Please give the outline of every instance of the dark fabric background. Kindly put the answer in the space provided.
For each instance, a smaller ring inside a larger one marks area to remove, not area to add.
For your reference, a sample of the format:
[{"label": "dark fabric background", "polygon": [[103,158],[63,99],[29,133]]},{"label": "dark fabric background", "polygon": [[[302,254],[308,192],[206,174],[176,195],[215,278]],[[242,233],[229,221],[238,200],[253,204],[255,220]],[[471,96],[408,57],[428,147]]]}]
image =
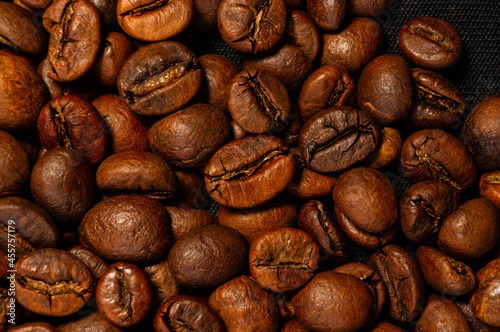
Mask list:
[{"label": "dark fabric background", "polygon": [[[462,37],[463,43],[463,54],[461,60],[451,68],[440,72],[457,86],[464,96],[466,103],[466,110],[462,118],[449,132],[456,133],[463,121],[477,103],[489,96],[500,93],[500,0],[469,0],[461,1],[439,0],[394,0],[389,6],[388,10],[374,17],[382,26],[384,33],[384,41],[381,53],[390,53],[402,55],[398,47],[398,33],[403,24],[412,18],[420,16],[432,16],[447,20],[458,30]],[[241,68],[243,55],[229,47],[220,37],[218,30],[196,36],[197,44],[192,45],[196,54],[215,53],[226,56],[237,64]],[[383,173],[391,180],[400,196],[410,184],[403,178],[399,167],[396,165]],[[367,262],[371,251],[362,249],[351,243],[351,257],[353,261]],[[401,234],[393,242],[406,248],[413,254],[416,248],[407,242]],[[384,317],[389,321],[403,328],[407,331],[412,331],[416,322],[402,324],[393,320],[389,317]],[[478,189],[474,188],[462,194],[465,199],[476,197]],[[472,262],[475,268],[479,268],[484,262]],[[403,139],[411,133],[402,128]],[[212,202],[211,211],[216,213],[217,205]],[[427,295],[433,291],[427,288]]]}]

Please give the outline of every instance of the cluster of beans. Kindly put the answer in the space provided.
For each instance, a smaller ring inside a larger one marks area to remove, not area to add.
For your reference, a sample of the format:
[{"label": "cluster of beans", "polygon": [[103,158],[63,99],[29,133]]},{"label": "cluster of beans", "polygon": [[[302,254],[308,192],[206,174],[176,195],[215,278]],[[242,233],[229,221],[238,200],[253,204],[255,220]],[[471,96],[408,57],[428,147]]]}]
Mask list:
[{"label": "cluster of beans", "polygon": [[[0,289],[0,331],[200,331],[297,332],[400,331],[409,325],[417,331],[496,331],[500,329],[500,257],[497,244],[500,233],[500,95],[491,96],[478,103],[464,121],[465,97],[442,73],[460,60],[463,48],[460,32],[444,19],[427,16],[415,17],[399,28],[398,45],[402,55],[382,54],[383,31],[375,16],[390,10],[389,0],[16,0],[0,2]],[[196,54],[208,31],[214,31],[226,47],[243,59],[240,65],[219,54]],[[398,194],[385,171],[399,168],[407,186]],[[365,263],[353,259],[353,249],[368,252]]]}]

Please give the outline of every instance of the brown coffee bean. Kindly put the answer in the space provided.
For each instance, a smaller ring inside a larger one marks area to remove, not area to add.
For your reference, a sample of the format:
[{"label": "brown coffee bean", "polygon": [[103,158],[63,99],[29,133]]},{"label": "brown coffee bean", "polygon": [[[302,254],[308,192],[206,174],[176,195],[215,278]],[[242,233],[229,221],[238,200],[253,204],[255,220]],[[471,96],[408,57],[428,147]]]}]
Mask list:
[{"label": "brown coffee bean", "polygon": [[500,148],[500,136],[497,129],[500,124],[500,118],[498,110],[500,107],[500,94],[488,97],[475,106],[465,121],[460,131],[459,138],[471,154],[478,168],[483,171],[493,171],[500,169],[500,156],[498,152]]},{"label": "brown coffee bean", "polygon": [[30,175],[31,168],[28,156],[17,140],[7,132],[0,130],[0,164],[2,165],[2,169],[0,169],[0,197],[10,196],[15,195],[21,192]]},{"label": "brown coffee bean", "polygon": [[178,0],[162,1],[140,0],[127,1],[123,0],[118,0],[117,5],[116,12],[118,23],[125,33],[134,38],[139,40],[151,42],[159,41],[169,39],[179,34],[188,27],[191,21],[193,13],[193,1],[189,0]]},{"label": "brown coffee bean", "polygon": [[500,236],[500,209],[495,206],[494,203],[484,198],[476,198],[462,204],[459,208],[448,216],[444,221],[439,232],[438,243],[440,249],[444,252],[456,259],[473,259],[481,256],[493,248]]},{"label": "brown coffee bean", "polygon": [[468,322],[470,327],[472,331],[483,332],[496,332],[500,331],[500,327],[494,327],[487,324],[483,322],[474,315],[470,306],[469,299],[457,299],[455,302]]},{"label": "brown coffee bean", "polygon": [[131,110],[124,100],[117,96],[109,94],[103,94],[94,99],[92,103],[101,116],[102,120],[109,135],[108,144],[108,150],[110,155],[125,151],[137,150],[146,151],[150,150],[147,140],[147,133],[148,127],[144,118]]},{"label": "brown coffee bean", "polygon": [[415,258],[418,264],[424,280],[435,289],[442,293],[457,296],[466,294],[473,290],[476,285],[476,278],[471,268],[465,264],[455,260],[437,249],[426,246],[421,246],[416,250]]},{"label": "brown coffee bean", "polygon": [[422,314],[415,327],[415,332],[430,332],[434,331],[439,332],[443,331],[456,332],[470,332],[471,330],[465,318],[456,304],[452,301],[448,299],[439,297],[440,296],[434,294],[429,296],[426,306]]},{"label": "brown coffee bean", "polygon": [[423,308],[425,300],[424,285],[417,263],[411,254],[403,248],[393,244],[390,244],[380,249],[370,256],[370,265],[375,268],[382,277],[385,283],[388,294],[389,302],[389,313],[391,317],[399,321],[408,322],[416,318]]},{"label": "brown coffee bean", "polygon": [[323,203],[317,200],[312,200],[305,203],[300,210],[298,218],[298,228],[309,234],[317,243],[319,245],[320,255],[320,260],[326,260],[329,262],[336,264],[344,262],[348,256],[348,247],[346,239],[340,229],[334,216]]},{"label": "brown coffee bean", "polygon": [[450,134],[439,129],[425,129],[416,132],[409,136],[404,142],[402,147],[401,156],[402,169],[404,174],[410,181],[415,182],[434,179],[450,186],[456,190],[462,190],[471,186],[476,179],[477,174],[476,167],[471,155],[459,140]]},{"label": "brown coffee bean", "polygon": [[351,14],[355,16],[366,16],[368,17],[375,16],[380,13],[386,11],[392,3],[390,0],[348,0],[347,3],[347,11]]},{"label": "brown coffee bean", "polygon": [[0,129],[11,132],[24,131],[34,127],[38,118],[41,109],[48,99],[48,92],[36,70],[22,60],[4,53],[0,55],[0,86]]},{"label": "brown coffee bean", "polygon": [[[221,148],[213,155],[205,169],[205,181],[207,190],[212,198],[218,203],[225,206],[236,208],[246,208],[255,207],[269,201],[284,191],[293,176],[295,168],[295,160],[288,152],[288,148],[283,141],[275,137],[264,135],[242,137],[244,138],[232,141]],[[259,182],[258,186],[254,185]]]},{"label": "brown coffee bean", "polygon": [[308,332],[308,330],[302,325],[298,319],[294,319],[289,321],[288,321],[285,323],[280,331],[281,332]]},{"label": "brown coffee bean", "polygon": [[[101,24],[103,31],[115,31],[119,28],[116,14],[117,0],[89,0],[96,8],[99,12],[101,20]],[[32,1],[34,0],[29,0]]]},{"label": "brown coffee bean", "polygon": [[190,106],[166,117],[152,125],[148,132],[148,142],[153,152],[159,154],[172,165],[178,167],[189,168],[201,166],[205,165],[212,156],[217,150],[231,139],[231,128],[229,119],[223,112],[207,104],[198,103]]},{"label": "brown coffee bean", "polygon": [[228,108],[231,115],[234,120],[245,132],[253,134],[261,134],[272,130],[276,130],[284,126],[284,122],[290,113],[291,106],[287,91],[286,89],[275,76],[265,71],[257,70],[244,70],[235,76],[231,82],[229,90]]},{"label": "brown coffee bean", "polygon": [[392,123],[406,116],[410,108],[412,100],[412,87],[410,73],[405,61],[402,57],[391,54],[386,54],[378,57],[373,60],[364,68],[358,81],[357,100],[360,108],[373,118],[377,122],[384,125]]},{"label": "brown coffee bean", "polygon": [[169,247],[169,217],[163,206],[154,199],[137,195],[121,195],[106,199],[96,204],[83,218],[79,227],[80,240],[94,252],[100,256],[112,261],[141,262],[149,262],[160,257]]},{"label": "brown coffee bean", "polygon": [[173,198],[169,201],[169,205],[181,207],[190,207],[198,209],[203,209],[209,206],[211,197],[206,190],[204,178],[202,171],[195,168],[196,169],[174,169],[175,177],[176,175],[177,189]]},{"label": "brown coffee bean", "polygon": [[148,275],[152,287],[153,293],[153,297],[154,301],[158,303],[158,305],[163,303],[173,297],[179,294],[180,290],[180,287],[174,278],[171,270],[166,259],[157,263],[143,267],[144,272]]},{"label": "brown coffee bean", "polygon": [[[367,323],[375,309],[374,295],[365,283],[355,276],[333,271],[326,271],[315,275],[313,279],[292,298],[292,303],[297,315],[297,318],[306,329],[314,331],[328,331],[332,332],[349,331],[355,331],[362,327]],[[335,297],[335,301],[331,300]]]},{"label": "brown coffee bean", "polygon": [[376,323],[365,330],[362,331],[371,332],[404,332],[404,330],[390,323],[385,321],[381,321],[381,322]]},{"label": "brown coffee bean", "polygon": [[286,10],[284,0],[267,0],[263,2],[256,0],[223,0],[220,4],[218,10],[218,25],[221,36],[228,45],[237,50],[246,53],[257,53],[264,52],[272,48],[283,36],[286,23]]},{"label": "brown coffee bean", "polygon": [[29,322],[31,323],[27,323],[20,325],[19,325],[9,330],[9,331],[20,332],[56,332],[60,331],[50,324],[46,322]]},{"label": "brown coffee bean", "polygon": [[481,197],[489,199],[499,207],[500,207],[500,187],[497,185],[500,184],[500,171],[495,171],[493,172],[487,172],[482,174],[479,183],[480,193]]},{"label": "brown coffee bean", "polygon": [[127,151],[115,154],[105,159],[99,166],[96,173],[96,179],[98,187],[109,195],[130,194],[138,194],[161,200],[167,200],[172,197],[176,189],[176,180],[174,172],[168,163],[160,157],[149,152],[141,151]]},{"label": "brown coffee bean", "polygon": [[[133,111],[148,116],[169,114],[183,107],[198,93],[201,85],[203,74],[194,55],[188,48],[181,44],[173,41],[163,41],[144,46],[132,54],[122,66],[117,79],[118,94],[127,101]],[[170,2],[166,4],[174,3],[179,1]]]},{"label": "brown coffee bean", "polygon": [[44,10],[53,2],[49,0],[24,0],[17,2],[13,1],[14,4],[18,5],[27,9],[31,12],[35,10]]},{"label": "brown coffee bean", "polygon": [[[317,27],[305,11],[294,9],[289,12],[288,22],[286,28],[285,35],[289,44],[294,46],[304,53],[311,62],[315,62],[321,51],[321,37]],[[287,4],[287,8],[290,8]]]},{"label": "brown coffee bean", "polygon": [[306,0],[307,12],[315,24],[319,27],[324,30],[329,31],[337,30],[340,26],[344,18],[346,11],[346,0]]},{"label": "brown coffee bean", "polygon": [[37,25],[32,15],[28,10],[9,2],[0,2],[0,43],[17,52],[20,51],[34,56],[42,54],[46,51],[48,39],[46,34],[40,25]]},{"label": "brown coffee bean", "polygon": [[116,86],[118,74],[121,68],[129,56],[136,50],[131,40],[124,34],[117,32],[109,32],[105,37],[103,42],[104,44],[101,52],[95,62],[92,69],[92,74],[100,85],[110,87]]},{"label": "brown coffee bean", "polygon": [[405,24],[400,31],[399,36],[399,46],[403,54],[412,62],[421,67],[434,70],[447,68],[455,64],[462,54],[462,45],[461,38],[457,30],[448,22],[439,18],[422,16],[412,19]]},{"label": "brown coffee bean", "polygon": [[95,181],[95,174],[90,163],[75,150],[65,147],[58,147],[44,153],[39,159],[33,168],[30,181],[31,192],[35,202],[48,212],[57,223],[74,224],[78,223],[88,210],[93,206],[97,188]]},{"label": "brown coffee bean", "polygon": [[428,128],[445,128],[455,125],[465,110],[465,105],[463,96],[453,84],[441,75],[435,72],[419,68],[414,68],[410,70],[413,86],[413,100],[411,109],[407,116],[407,120],[413,127]]},{"label": "brown coffee bean", "polygon": [[332,195],[335,205],[335,214],[339,223],[340,228],[344,231],[349,238],[363,247],[373,249],[384,245],[395,236],[399,228],[397,223],[398,217],[398,207],[396,194],[392,185],[386,177],[380,172],[371,168],[361,167],[357,167],[342,173],[335,185]]},{"label": "brown coffee bean", "polygon": [[278,307],[273,296],[263,289],[252,279],[244,275],[241,275],[225,283],[217,288],[211,295],[209,300],[209,304],[218,314],[222,319],[228,331],[255,332],[275,332],[279,331],[279,316]]},{"label": "brown coffee bean", "polygon": [[123,329],[111,323],[98,311],[97,311],[77,320],[60,325],[56,328],[60,332],[87,331],[98,332],[123,332]]},{"label": "brown coffee bean", "polygon": [[[77,80],[89,72],[99,53],[101,38],[101,28],[99,12],[91,3],[86,0],[71,1],[69,0],[56,0],[46,9],[43,15],[43,25],[50,35],[48,54],[48,59],[52,68],[48,76],[56,81],[67,82]],[[87,27],[93,27],[91,30]]]},{"label": "brown coffee bean", "polygon": [[152,301],[152,290],[147,276],[141,268],[136,265],[129,263],[118,262],[109,266],[100,278],[96,288],[95,296],[97,305],[100,312],[107,320],[116,325],[126,327],[135,325],[145,318]]},{"label": "brown coffee bean", "polygon": [[182,237],[175,242],[168,255],[168,261],[174,277],[177,282],[182,286],[188,288],[207,288],[217,286],[233,277],[245,263],[248,255],[248,246],[245,239],[240,233],[233,229],[226,226],[218,225],[209,225],[197,229]]},{"label": "brown coffee bean", "polygon": [[275,292],[282,292],[292,290],[302,286],[310,280],[318,267],[319,257],[319,247],[311,236],[303,231],[294,228],[284,227],[274,229],[262,232],[252,241],[249,252],[250,270],[252,276],[259,284],[262,288]]},{"label": "brown coffee bean", "polygon": [[337,172],[345,169],[362,160],[375,149],[379,139],[379,131],[378,127],[371,117],[362,111],[348,107],[340,106],[335,106],[324,110],[316,114],[304,124],[299,134],[299,140],[298,144],[302,155],[308,167],[318,172],[325,173]]},{"label": "brown coffee bean", "polygon": [[203,227],[208,225],[217,224],[217,220],[215,216],[207,210],[196,209],[190,208],[185,208],[173,206],[167,206],[166,209],[170,217],[170,223],[172,230],[172,234],[175,241],[176,241],[181,237],[200,227]]},{"label": "brown coffee bean", "polygon": [[408,188],[399,200],[400,218],[402,230],[407,239],[416,244],[435,244],[441,225],[445,218],[458,208],[461,202],[460,194],[449,186],[443,183],[432,180],[417,183]]},{"label": "brown coffee bean", "polygon": [[193,0],[193,17],[191,22],[191,26],[198,31],[208,31],[217,28],[217,16],[218,8],[222,0]]},{"label": "brown coffee bean", "polygon": [[314,115],[324,109],[334,106],[345,106],[354,107],[356,100],[356,83],[347,72],[339,67],[329,65],[325,65],[314,71],[305,81],[300,92],[298,103],[301,117],[305,123]]},{"label": "brown coffee bean", "polygon": [[321,66],[329,64],[338,66],[343,68],[351,74],[357,74],[373,59],[377,56],[382,43],[382,31],[380,25],[373,18],[355,17],[345,22],[345,25],[340,30],[332,32],[325,32],[322,34],[323,48],[320,64]]},{"label": "brown coffee bean", "polygon": [[205,99],[207,103],[224,112],[228,115],[229,113],[227,106],[229,95],[229,86],[231,81],[239,72],[238,67],[229,59],[220,55],[214,54],[206,54],[198,58],[200,66],[203,71],[205,79],[205,84],[202,85],[200,93]]},{"label": "brown coffee bean", "polygon": [[93,284],[94,280],[91,273],[83,262],[70,253],[59,249],[46,248],[39,249],[20,258],[15,265],[17,272],[15,283],[16,293],[16,300],[25,308],[35,313],[51,316],[66,316],[74,313],[84,306],[93,293]]},{"label": "brown coffee bean", "polygon": [[187,295],[179,295],[170,299],[163,304],[155,315],[154,322],[154,329],[158,332],[166,332],[180,330],[203,331],[224,332],[224,325],[221,320],[212,308],[211,308],[200,299],[196,297]]},{"label": "brown coffee bean", "polygon": [[499,313],[498,302],[500,279],[500,259],[495,259],[488,263],[479,270],[477,274],[478,286],[470,298],[470,306],[475,316],[485,323],[495,327],[500,327],[500,317]]},{"label": "brown coffee bean", "polygon": [[91,104],[77,95],[65,95],[53,99],[43,107],[38,118],[37,127],[42,145],[48,150],[58,147],[65,147],[75,149],[91,162],[92,165],[98,165],[105,155],[108,138],[101,115],[97,111]]},{"label": "brown coffee bean", "polygon": [[98,280],[108,267],[108,263],[105,260],[94,253],[90,249],[80,246],[74,246],[67,251],[80,259],[88,268],[91,272],[95,280]]},{"label": "brown coffee bean", "polygon": [[317,199],[331,195],[336,179],[334,176],[319,173],[307,168],[306,164],[298,147],[290,148],[290,152],[295,158],[297,167],[293,178],[285,190],[290,195],[293,197],[305,200]]},{"label": "brown coffee bean", "polygon": [[380,131],[380,138],[379,143],[375,150],[365,158],[363,162],[366,166],[377,169],[382,169],[392,164],[400,155],[401,150],[402,146],[402,141],[401,136],[398,130],[394,128],[390,127],[383,127]]}]

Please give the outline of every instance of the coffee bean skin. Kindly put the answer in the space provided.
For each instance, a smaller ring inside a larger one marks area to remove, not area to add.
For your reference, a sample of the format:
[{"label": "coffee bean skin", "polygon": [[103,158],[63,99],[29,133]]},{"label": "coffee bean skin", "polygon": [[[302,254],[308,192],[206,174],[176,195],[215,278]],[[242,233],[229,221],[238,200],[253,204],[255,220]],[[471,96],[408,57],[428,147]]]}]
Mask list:
[{"label": "coffee bean skin", "polygon": [[494,259],[480,269],[477,274],[478,286],[470,298],[470,306],[474,315],[485,323],[495,327],[500,327],[500,317],[498,313],[498,294],[500,275],[500,259]]},{"label": "coffee bean skin", "polygon": [[306,3],[307,7],[307,11],[309,15],[315,24],[322,29],[328,31],[335,30],[339,28],[342,22],[346,12],[346,0],[307,0]]},{"label": "coffee bean skin", "polygon": [[424,331],[429,331],[470,332],[471,330],[465,318],[456,304],[452,301],[446,298],[441,298],[435,294],[431,294],[428,299],[427,304],[420,318],[415,327],[415,331],[423,332]]}]

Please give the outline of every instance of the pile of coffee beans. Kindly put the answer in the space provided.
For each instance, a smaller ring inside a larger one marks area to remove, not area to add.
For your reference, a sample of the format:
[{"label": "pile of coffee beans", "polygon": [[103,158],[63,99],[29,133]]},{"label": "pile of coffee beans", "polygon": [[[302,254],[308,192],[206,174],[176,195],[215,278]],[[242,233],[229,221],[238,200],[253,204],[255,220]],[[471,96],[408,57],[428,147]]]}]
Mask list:
[{"label": "pile of coffee beans", "polygon": [[[468,47],[455,25],[435,15],[413,17],[398,28],[398,54],[388,52],[381,17],[395,14],[396,0],[13,0],[0,3],[0,331],[206,331],[249,332],[450,331],[500,331],[500,94],[490,94],[468,111],[465,97],[448,74],[460,70]],[[221,52],[206,52],[207,39],[216,39]]]}]

